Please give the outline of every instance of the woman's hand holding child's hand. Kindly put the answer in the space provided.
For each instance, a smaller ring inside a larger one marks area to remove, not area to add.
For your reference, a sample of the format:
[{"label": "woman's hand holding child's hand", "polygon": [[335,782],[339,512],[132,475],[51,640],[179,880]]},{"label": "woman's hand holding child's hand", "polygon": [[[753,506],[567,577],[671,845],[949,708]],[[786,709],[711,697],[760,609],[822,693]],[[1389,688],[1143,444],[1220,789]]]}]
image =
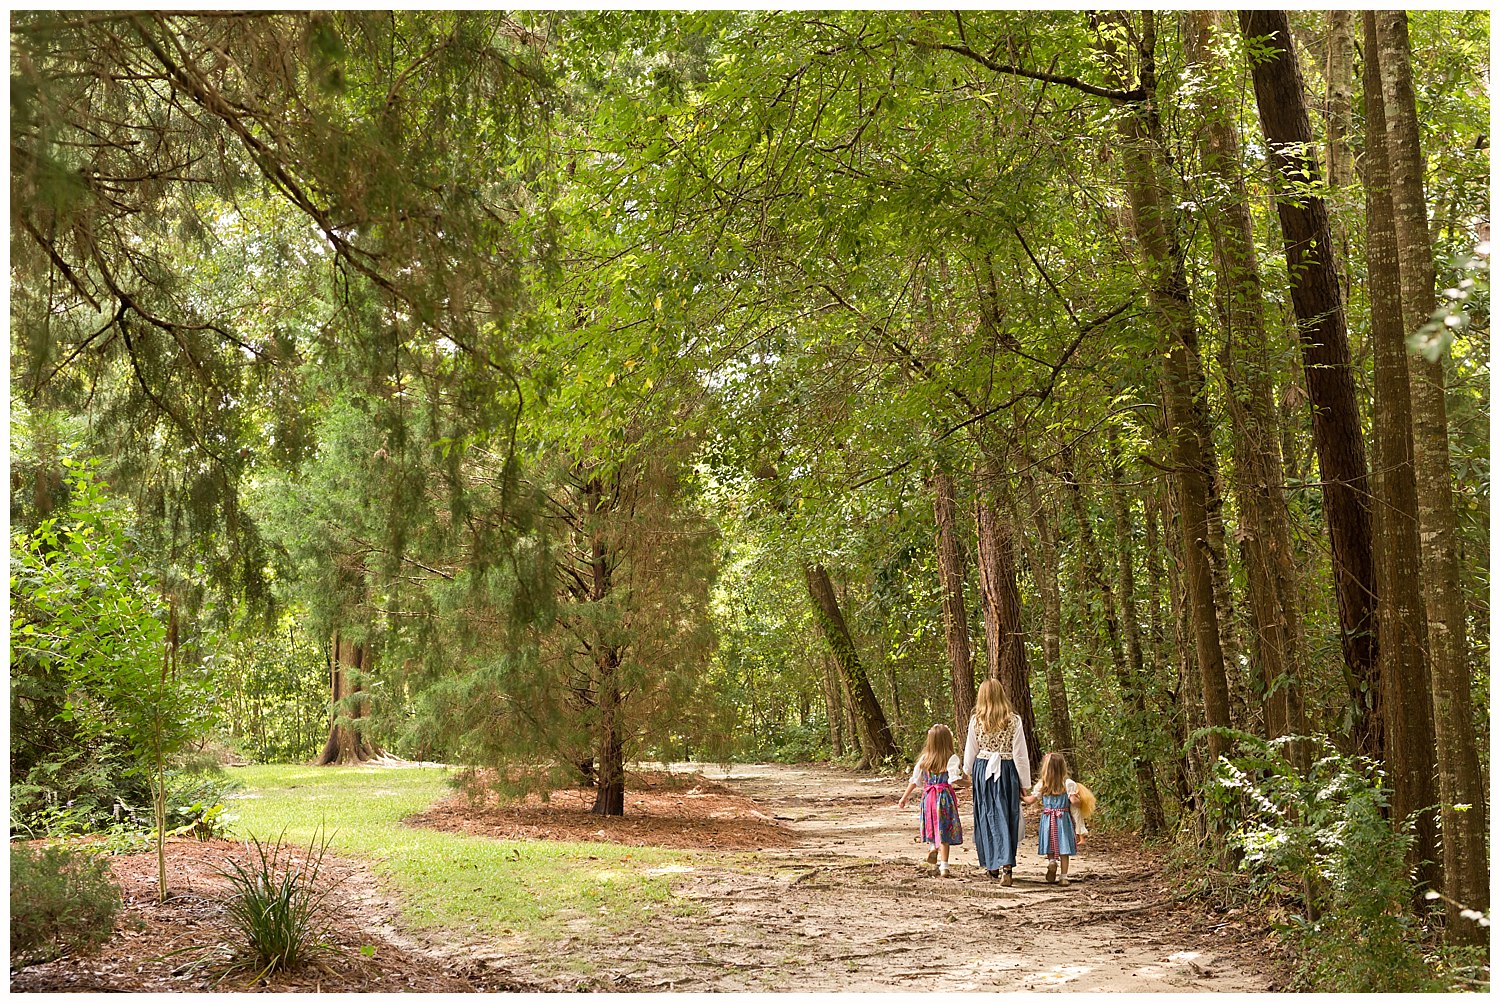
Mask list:
[{"label": "woman's hand holding child's hand", "polygon": [[1029,795],[1023,795],[1021,799],[1024,804],[1033,804],[1038,800],[1035,796]]}]

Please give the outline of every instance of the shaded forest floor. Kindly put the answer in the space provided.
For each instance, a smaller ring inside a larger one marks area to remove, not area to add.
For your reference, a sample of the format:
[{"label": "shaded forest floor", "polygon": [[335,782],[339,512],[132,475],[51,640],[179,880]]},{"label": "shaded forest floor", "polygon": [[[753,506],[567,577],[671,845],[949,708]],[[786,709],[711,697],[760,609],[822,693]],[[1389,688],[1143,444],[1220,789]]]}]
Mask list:
[{"label": "shaded forest floor", "polygon": [[[1267,933],[1174,898],[1161,855],[1128,835],[1095,834],[1073,864],[1069,888],[1044,883],[1045,862],[1035,854],[1035,818],[1029,816],[1013,887],[1005,888],[976,867],[971,846],[956,847],[954,877],[941,880],[922,859],[914,810],[894,807],[905,781],[823,766],[736,765],[728,771],[699,767],[707,776],[637,777],[622,820],[589,815],[584,791],[517,805],[476,804],[461,794],[444,798],[406,822],[481,838],[592,841],[681,849],[682,857],[645,871],[671,883],[661,919],[626,925],[579,914],[546,934],[480,935],[402,925],[400,904],[358,860],[334,860],[332,948],[317,966],[258,987],[274,991],[494,991],[595,989],[621,991],[1055,990],[1229,992],[1274,990],[1286,984]],[[101,953],[29,968],[11,977],[14,991],[180,991],[212,988],[214,971],[184,965],[196,952],[231,939],[222,918],[223,881],[213,871],[242,844],[172,842],[169,874],[178,893],[167,904],[155,904],[155,854],[113,858],[128,912]],[[971,823],[967,789],[960,791],[966,836]],[[241,977],[226,980],[221,989],[247,989]]]}]

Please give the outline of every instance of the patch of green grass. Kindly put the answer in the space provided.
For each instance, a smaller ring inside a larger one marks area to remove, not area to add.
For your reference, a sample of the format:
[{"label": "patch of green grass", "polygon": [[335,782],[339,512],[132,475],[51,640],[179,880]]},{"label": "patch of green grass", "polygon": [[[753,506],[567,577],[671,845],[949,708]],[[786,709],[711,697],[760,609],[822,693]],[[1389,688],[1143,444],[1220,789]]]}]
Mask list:
[{"label": "patch of green grass", "polygon": [[585,916],[595,928],[618,929],[648,920],[670,898],[669,876],[644,874],[647,869],[682,857],[678,851],[600,843],[495,840],[403,825],[401,821],[450,792],[447,771],[436,768],[317,768],[297,766],[255,766],[232,771],[248,788],[230,804],[239,817],[233,824],[234,835],[274,839],[285,830],[287,841],[307,846],[321,826],[328,832],[330,854],[369,859],[375,872],[401,899],[404,921],[415,927],[444,927],[493,934],[538,935]]}]

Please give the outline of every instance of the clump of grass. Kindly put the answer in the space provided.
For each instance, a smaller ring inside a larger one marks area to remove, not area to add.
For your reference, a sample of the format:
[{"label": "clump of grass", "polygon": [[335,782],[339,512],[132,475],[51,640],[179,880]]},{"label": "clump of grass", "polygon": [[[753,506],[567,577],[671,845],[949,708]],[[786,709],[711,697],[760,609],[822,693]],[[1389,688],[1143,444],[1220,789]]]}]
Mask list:
[{"label": "clump of grass", "polygon": [[333,887],[318,881],[329,838],[320,832],[309,844],[306,857],[299,861],[286,843],[284,830],[273,843],[250,837],[251,859],[247,866],[230,859],[229,868],[220,870],[236,893],[226,902],[229,919],[245,940],[232,969],[255,968],[255,980],[303,965],[321,950],[326,950],[327,922],[321,908]]}]

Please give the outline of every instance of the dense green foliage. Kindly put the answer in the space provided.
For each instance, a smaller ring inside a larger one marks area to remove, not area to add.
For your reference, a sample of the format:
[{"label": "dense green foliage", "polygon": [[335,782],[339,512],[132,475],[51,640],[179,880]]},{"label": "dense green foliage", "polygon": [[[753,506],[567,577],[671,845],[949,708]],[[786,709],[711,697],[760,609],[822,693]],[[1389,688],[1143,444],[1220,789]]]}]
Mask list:
[{"label": "dense green foliage", "polygon": [[[1261,886],[1297,899],[1308,942],[1329,946],[1312,983],[1417,972],[1423,881],[1394,861],[1435,849],[1380,824],[1388,793],[1408,790],[1401,701],[1380,702],[1394,670],[1356,654],[1377,629],[1351,620],[1349,594],[1379,598],[1375,573],[1357,583],[1328,461],[1332,425],[1348,454],[1378,439],[1375,290],[1390,286],[1373,252],[1359,16],[1290,15],[1320,175],[1274,176],[1253,72],[1276,50],[1228,17],[1192,11],[351,12],[235,15],[23,12],[13,20],[12,524],[12,829],[104,828],[143,797],[145,764],[180,767],[190,738],[259,762],[351,762],[379,754],[492,768],[507,792],[593,783],[601,813],[621,810],[622,763],[636,758],[882,759],[879,733],[910,757],[934,721],[964,727],[965,677],[997,676],[1034,707],[1036,747],[1064,749],[1102,801],[1100,823],[1203,842]],[[1431,323],[1405,332],[1412,366],[1438,362],[1463,649],[1456,664],[1474,712],[1439,694],[1444,737],[1488,770],[1489,541],[1488,14],[1426,11],[1409,15],[1416,116],[1436,277]],[[1347,312],[1352,397],[1336,416],[1319,392],[1280,209],[1313,199],[1326,204],[1335,298]],[[1368,551],[1406,531],[1374,447],[1363,504]],[[1236,734],[1267,742],[1227,795],[1214,758]],[[220,802],[182,792],[174,827]],[[951,527],[937,515],[939,478],[958,499]],[[814,568],[828,581],[837,615],[813,599]],[[1445,825],[1488,809],[1448,804]]]},{"label": "dense green foliage", "polygon": [[40,845],[24,843],[10,846],[10,945],[12,969],[48,960],[65,953],[86,951],[110,939],[116,918],[121,909],[120,891],[111,878],[107,859],[61,845]]},{"label": "dense green foliage", "polygon": [[121,509],[106,497],[92,464],[64,459],[67,506],[12,542],[11,705],[13,735],[11,803],[12,826],[37,835],[145,823],[158,781],[169,784],[168,808],[185,817],[218,802],[219,791],[186,777],[170,781],[157,775],[213,724],[215,681],[205,665],[171,664],[168,611],[136,544],[128,537]]},{"label": "dense green foliage", "polygon": [[1290,917],[1288,931],[1308,950],[1301,975],[1307,989],[1318,991],[1417,991],[1435,987],[1423,965],[1419,929],[1400,907],[1412,897],[1412,884],[1404,859],[1411,838],[1405,832],[1392,830],[1385,817],[1388,801],[1379,770],[1367,762],[1351,760],[1326,749],[1305,775],[1295,770],[1269,744],[1244,735],[1241,754],[1220,764],[1216,792],[1209,799],[1210,809],[1233,819],[1231,841],[1256,893],[1276,897],[1306,893],[1304,913]]}]

